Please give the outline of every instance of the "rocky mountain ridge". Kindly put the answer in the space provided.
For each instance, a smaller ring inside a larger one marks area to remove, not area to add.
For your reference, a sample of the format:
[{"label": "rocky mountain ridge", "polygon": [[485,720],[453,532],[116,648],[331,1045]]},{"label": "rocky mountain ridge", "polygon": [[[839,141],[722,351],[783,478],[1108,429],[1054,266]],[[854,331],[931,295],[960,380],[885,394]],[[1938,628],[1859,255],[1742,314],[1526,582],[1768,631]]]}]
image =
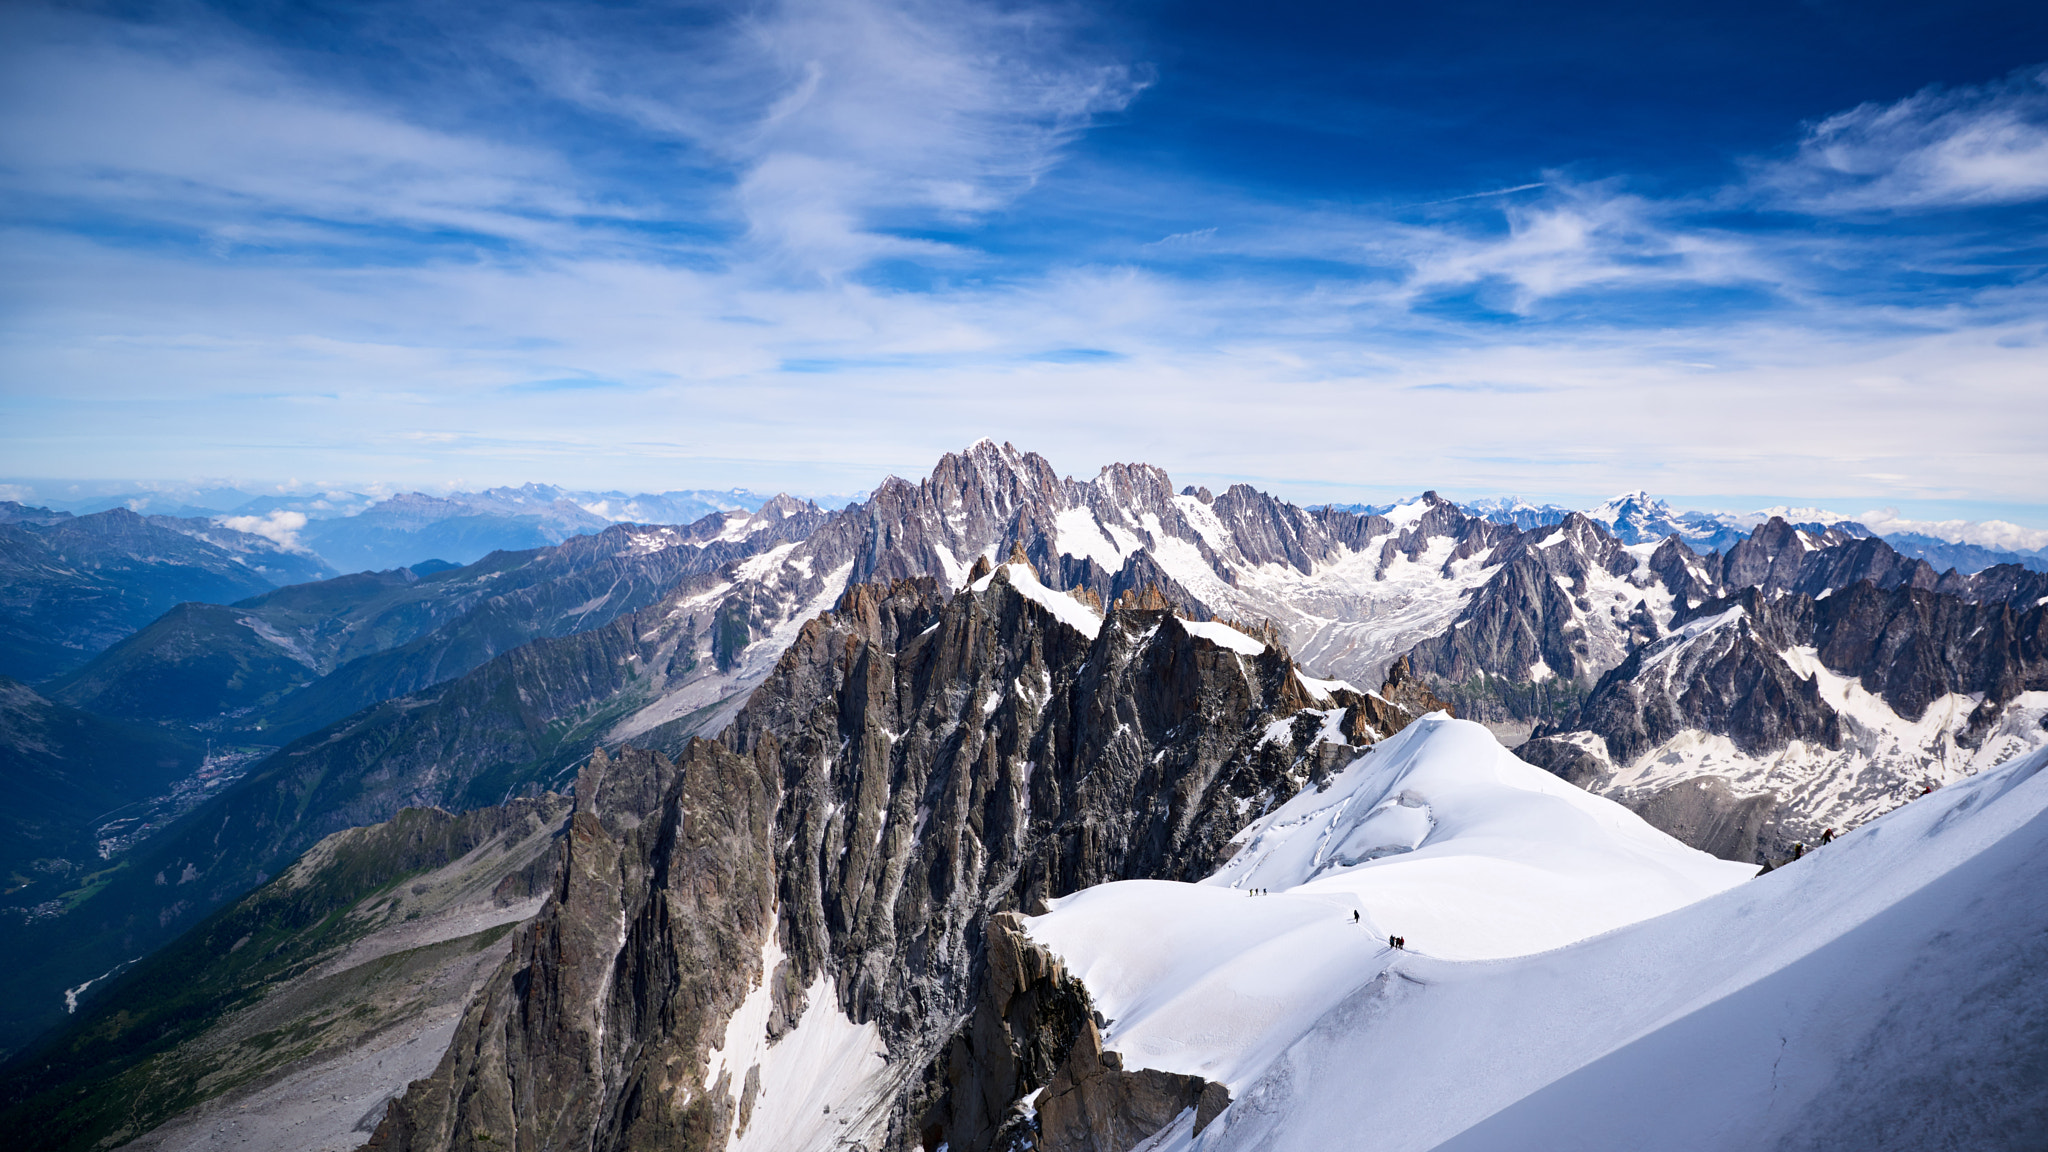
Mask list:
[{"label": "rocky mountain ridge", "polygon": [[[1700,847],[1732,859],[1789,857],[1794,843],[1816,844],[1824,830],[1854,827],[1930,788],[1955,782],[2048,743],[2048,596],[2033,596],[2032,574],[2009,571],[1958,591],[1936,591],[1911,577],[1927,573],[1924,561],[1884,567],[1890,586],[1866,577],[1812,594],[1753,585],[1687,610],[1669,635],[1638,649],[1603,678],[1571,718],[1538,731],[1517,753],[1593,791],[1613,796]],[[2008,579],[2023,589],[2017,599],[1994,595]],[[1859,562],[1846,567],[1857,576],[1870,567]]]},{"label": "rocky mountain ridge", "polygon": [[443,682],[527,641],[587,630],[648,605],[686,579],[805,535],[824,517],[813,507],[780,497],[752,513],[720,513],[688,526],[620,525],[534,552],[497,553],[466,567],[365,573],[277,590],[226,606],[189,604],[172,611],[48,688],[55,699],[112,716],[231,732],[267,732],[272,741],[291,738],[391,698]]},{"label": "rocky mountain ridge", "polygon": [[0,501],[0,673],[34,684],[78,666],[182,601],[226,603],[330,574],[317,560],[287,551],[266,538],[222,528],[207,521],[141,516],[122,508],[79,517]]},{"label": "rocky mountain ridge", "polygon": [[[720,741],[692,741],[678,758],[594,759],[579,779],[569,876],[467,1018],[442,1067],[395,1105],[372,1145],[392,1149],[481,1147],[476,1132],[535,1146],[746,1148],[766,1138],[748,1122],[769,1108],[786,1109],[782,1054],[809,1051],[836,1031],[867,1035],[871,1053],[831,1073],[825,1112],[796,1112],[769,1147],[845,1138],[987,1146],[992,1118],[974,1108],[989,1050],[960,1039],[978,995],[987,917],[1112,878],[1205,872],[1236,827],[1325,773],[1339,746],[1324,741],[1365,698],[1307,682],[1283,651],[1238,632],[1218,643],[1168,609],[1111,609],[1092,634],[1068,621],[1084,602],[1047,588],[1020,558],[949,596],[931,577],[852,588],[829,616],[809,622]],[[762,1020],[765,1036],[731,1035],[739,1019]],[[733,1048],[762,1055],[744,1068],[719,1056]]]},{"label": "rocky mountain ridge", "polygon": [[[1216,617],[1246,622],[1254,643],[1281,642],[1315,673],[1407,685],[1445,697],[1516,743],[1539,722],[1562,734],[1604,676],[1734,586],[1818,597],[1867,578],[1880,588],[1912,587],[1973,603],[2025,600],[2038,577],[2012,569],[1942,576],[1875,541],[1840,539],[1773,521],[1724,554],[1698,555],[1680,541],[1626,546],[1582,514],[1528,532],[1473,516],[1431,494],[1375,515],[1300,509],[1240,485],[1220,495],[1174,487],[1159,468],[1114,464],[1087,483],[1059,477],[1042,458],[986,441],[943,459],[925,481],[886,480],[868,501],[828,515],[790,500],[680,528],[617,527],[540,555],[419,578],[345,578],[267,596],[257,627],[195,611],[189,650],[214,655],[260,653],[275,667],[229,666],[219,679],[295,679],[340,655],[320,694],[334,711],[303,711],[303,731],[345,707],[369,706],[284,748],[172,838],[137,851],[136,868],[94,891],[87,945],[55,987],[67,987],[118,960],[116,942],[161,940],[274,872],[322,835],[420,804],[465,809],[565,786],[592,749],[636,745],[683,757],[693,737],[723,732],[814,617],[866,580],[927,579],[949,594],[996,556],[1017,555],[1058,603],[1172,609],[1182,628],[1227,628]],[[1375,699],[1338,679],[1301,678],[1311,698],[1350,699],[1343,724],[1366,724]],[[165,869],[195,880],[166,892],[141,881]],[[31,952],[54,963],[63,950],[45,935]],[[1854,775],[1866,753],[1826,770]],[[348,627],[323,624],[337,602]],[[251,714],[284,717],[274,699]]]}]

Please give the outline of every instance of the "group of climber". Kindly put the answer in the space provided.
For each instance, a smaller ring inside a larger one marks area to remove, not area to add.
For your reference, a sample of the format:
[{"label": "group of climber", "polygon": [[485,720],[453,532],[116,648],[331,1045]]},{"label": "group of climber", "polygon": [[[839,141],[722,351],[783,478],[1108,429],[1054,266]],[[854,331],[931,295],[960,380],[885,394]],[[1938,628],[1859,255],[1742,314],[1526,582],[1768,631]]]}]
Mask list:
[{"label": "group of climber", "polygon": [[[1793,847],[1793,854],[1788,863],[1802,859],[1807,850],[1804,842],[1794,842]],[[1836,837],[1836,832],[1832,827],[1824,829],[1819,838],[1819,845],[1824,846],[1830,844]],[[1774,870],[1777,866],[1765,855],[1762,859],[1762,867],[1757,875],[1764,874]]]}]

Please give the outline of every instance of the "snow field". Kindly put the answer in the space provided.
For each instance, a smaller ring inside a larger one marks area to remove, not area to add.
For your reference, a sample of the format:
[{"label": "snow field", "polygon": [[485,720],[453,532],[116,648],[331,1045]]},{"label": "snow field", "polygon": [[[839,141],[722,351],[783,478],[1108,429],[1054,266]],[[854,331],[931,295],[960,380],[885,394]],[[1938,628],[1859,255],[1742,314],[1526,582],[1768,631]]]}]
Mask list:
[{"label": "snow field", "polygon": [[1216,622],[1200,622],[1180,619],[1180,626],[1190,634],[1242,655],[1255,657],[1266,652],[1266,645],[1227,624]]},{"label": "snow field", "polygon": [[[873,1119],[862,1115],[884,1085],[887,1069],[880,1032],[873,1023],[855,1024],[842,1013],[830,979],[821,975],[807,991],[807,1008],[796,1027],[771,1046],[765,1033],[772,1006],[769,978],[784,958],[778,942],[779,932],[771,932],[763,948],[758,980],[728,1022],[721,1043],[709,1053],[704,1088],[715,1088],[721,1076],[729,1076],[728,1089],[735,1101],[728,1147],[737,1152],[792,1152],[833,1147],[855,1127]],[[738,1107],[749,1068],[759,1067],[759,1089],[746,1130],[738,1132]]]},{"label": "snow field", "polygon": [[[1138,881],[1100,885],[1064,899],[1029,925],[1032,936],[1065,958],[1110,1021],[1104,1043],[1125,1055],[1126,1067],[1196,1073],[1236,1089],[1260,1075],[1301,1032],[1360,987],[1421,953],[1474,961],[1540,951],[1674,908],[1738,883],[1755,870],[1685,848],[1611,802],[1587,795],[1512,757],[1481,727],[1436,713],[1424,718],[1356,760],[1322,792],[1305,792],[1239,834],[1237,855],[1202,884]],[[1409,953],[1388,949],[1389,934],[1407,936]]]},{"label": "snow field", "polygon": [[[1268,1013],[1275,1034],[1240,1041],[1233,1105],[1197,1139],[1189,1112],[1145,1146],[1149,1152],[1493,1150],[1844,1148],[2035,1148],[2048,1128],[2048,1082],[2032,1075],[2048,1037],[2048,1004],[2038,996],[2039,973],[2048,961],[2048,748],[1917,801],[1774,873],[1553,951],[1487,961],[1398,953],[1290,1013]],[[1152,946],[1141,932],[1089,955],[1081,973],[1094,991],[1097,971],[1123,1013],[1141,1013],[1208,978],[1207,961],[1242,970],[1254,949],[1189,956],[1192,928]],[[1084,903],[1082,892],[1033,925],[1034,937],[1067,939],[1068,927],[1052,923]],[[1315,978],[1310,933],[1295,931],[1305,986]],[[1236,900],[1277,910],[1307,901],[1292,895]],[[1188,1021],[1178,1031],[1195,1042],[1227,1031]],[[1174,1004],[1196,1018],[1200,1003]]]}]

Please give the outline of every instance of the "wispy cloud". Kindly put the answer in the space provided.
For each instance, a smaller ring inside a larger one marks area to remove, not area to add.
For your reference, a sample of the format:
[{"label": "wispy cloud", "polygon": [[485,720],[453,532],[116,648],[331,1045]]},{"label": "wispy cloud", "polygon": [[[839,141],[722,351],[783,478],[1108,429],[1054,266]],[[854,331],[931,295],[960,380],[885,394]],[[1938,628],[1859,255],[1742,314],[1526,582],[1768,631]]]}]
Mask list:
[{"label": "wispy cloud", "polygon": [[1775,203],[1801,211],[1829,213],[1880,211],[1917,212],[1962,207],[2023,203],[2048,197],[2048,69],[2036,67],[1993,84],[1949,89],[1930,88],[1890,104],[1866,103],[1811,124],[1793,157],[1759,167],[1755,185]]},{"label": "wispy cloud", "polygon": [[1141,68],[1077,45],[1072,16],[1054,8],[937,0],[788,0],[676,36],[626,43],[609,27],[585,27],[545,36],[503,32],[494,41],[561,97],[691,143],[727,163],[752,241],[800,268],[835,278],[883,258],[943,259],[966,254],[915,232],[959,227],[1010,202],[1055,164],[1063,148],[1101,115],[1123,109],[1145,86]]},{"label": "wispy cloud", "polygon": [[106,213],[122,224],[192,229],[225,244],[364,243],[341,229],[383,228],[529,238],[563,218],[602,214],[559,158],[548,152],[420,125],[371,99],[311,81],[223,27],[211,23],[169,31],[22,4],[0,13],[0,156],[0,184],[22,213],[77,219],[83,211]]},{"label": "wispy cloud", "polygon": [[[2037,502],[2048,287],[1943,234],[1787,226],[1771,234],[1728,224],[1729,205],[1830,213],[1879,203],[1921,211],[2023,199],[2040,118],[2035,77],[1851,110],[1813,127],[1784,161],[1721,187],[1658,192],[1651,183],[1542,170],[1420,206],[1395,197],[1311,201],[1179,172],[1070,161],[1090,127],[1146,105],[1143,62],[1096,47],[1070,8],[973,0],[826,0],[740,9],[608,7],[599,22],[558,6],[431,10],[463,64],[434,101],[400,98],[215,22],[148,25],[16,5],[0,15],[0,186],[9,214],[0,242],[0,444],[25,472],[84,457],[173,476],[226,453],[248,474],[309,470],[427,484],[451,475],[630,487],[860,487],[994,429],[1070,465],[1141,456],[1193,473],[1436,483],[1450,490],[1725,492],[1732,470],[1766,491],[1900,502],[1963,493]],[[1080,242],[1031,247],[1053,201]],[[518,116],[476,111],[517,92]]]},{"label": "wispy cloud", "polygon": [[1447,287],[1495,284],[1505,287],[1504,307],[1526,314],[1541,300],[1591,288],[1659,284],[1707,286],[1779,281],[1751,244],[1679,218],[1679,209],[1622,191],[1608,183],[1585,185],[1554,179],[1545,183],[1553,194],[1525,203],[1507,203],[1500,207],[1506,231],[1489,235],[1443,227],[1403,229],[1396,243],[1412,269],[1404,285],[1410,296]]},{"label": "wispy cloud", "polygon": [[1545,182],[1530,182],[1486,191],[1466,194],[1423,202],[1412,206],[1420,207],[1433,206],[1496,197],[1543,188],[1547,186]]}]

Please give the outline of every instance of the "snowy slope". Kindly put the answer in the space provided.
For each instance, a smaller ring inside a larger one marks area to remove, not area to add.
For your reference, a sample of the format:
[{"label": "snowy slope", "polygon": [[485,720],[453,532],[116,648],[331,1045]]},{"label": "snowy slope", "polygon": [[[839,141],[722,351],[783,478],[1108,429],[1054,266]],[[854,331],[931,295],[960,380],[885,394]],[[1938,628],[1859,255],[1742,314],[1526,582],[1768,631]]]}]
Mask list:
[{"label": "snowy slope", "polygon": [[[1189,1111],[1146,1147],[1166,1149],[1479,1149],[2040,1148],[2048,1132],[2048,1004],[2037,984],[2048,963],[2048,749],[1920,800],[1779,871],[1549,952],[1461,959],[1419,947],[1428,928],[1413,931],[1406,954],[1343,941],[1345,896],[1378,913],[1367,877],[1423,857],[1431,847],[1355,869],[1317,872],[1315,851],[1358,821],[1308,821],[1236,871],[1274,876],[1277,895],[1196,906],[1227,874],[1181,894],[1181,916],[1208,922],[1121,931],[1104,906],[1122,902],[1126,918],[1166,904],[1163,891],[1119,897],[1117,884],[1079,894],[1033,924],[1032,933],[1069,958],[1112,1018],[1108,1041],[1131,1065],[1199,1069],[1230,1084],[1234,1103],[1197,1138]],[[1394,783],[1429,797],[1443,847],[1468,849],[1479,870],[1507,862],[1540,868],[1550,855],[1518,856],[1514,839],[1477,836],[1483,811],[1510,828],[1522,798],[1474,791],[1454,805],[1421,765]],[[1607,852],[1618,870],[1662,862],[1677,877],[1690,871],[1652,841],[1599,828],[1597,810],[1570,806],[1588,817],[1582,832],[1560,837],[1570,859]],[[1423,762],[1454,729],[1439,721],[1409,755]],[[1669,875],[1614,919],[1635,919]],[[1433,895],[1456,902],[1463,883],[1446,876]],[[1268,840],[1293,816],[1283,810],[1259,825]],[[1385,792],[1350,782],[1348,796],[1363,800]],[[1342,782],[1316,800],[1341,805]],[[1328,880],[1355,877],[1340,895]],[[1308,883],[1280,891],[1280,876]]]},{"label": "snowy slope", "polygon": [[[1114,468],[1095,481],[1071,486],[1075,505],[1059,513],[1053,547],[1060,554],[1089,559],[1108,570],[1117,570],[1142,553],[1216,615],[1253,622],[1271,619],[1298,661],[1324,674],[1376,684],[1394,658],[1450,625],[1471,594],[1499,570],[1492,537],[1512,537],[1513,532],[1466,516],[1434,494],[1392,507],[1358,539],[1341,540],[1307,513],[1241,486],[1218,498],[1167,494],[1120,482]],[[1171,492],[1169,479],[1159,472],[1156,487]],[[1459,549],[1469,535],[1484,546]]]},{"label": "snowy slope", "polygon": [[1720,861],[1677,843],[1616,804],[1592,796],[1512,757],[1482,727],[1437,713],[1418,721],[1353,763],[1323,791],[1307,791],[1245,829],[1232,860],[1201,885],[1138,880],[1097,886],[1055,903],[1052,912],[1031,922],[1031,935],[1064,958],[1110,1020],[1104,1043],[1124,1054],[1126,1067],[1195,1073],[1237,1089],[1258,1077],[1293,1037],[1393,959],[1387,936],[1406,936],[1409,953],[1476,962],[1541,951],[1687,904],[1745,880],[1755,867]]}]

